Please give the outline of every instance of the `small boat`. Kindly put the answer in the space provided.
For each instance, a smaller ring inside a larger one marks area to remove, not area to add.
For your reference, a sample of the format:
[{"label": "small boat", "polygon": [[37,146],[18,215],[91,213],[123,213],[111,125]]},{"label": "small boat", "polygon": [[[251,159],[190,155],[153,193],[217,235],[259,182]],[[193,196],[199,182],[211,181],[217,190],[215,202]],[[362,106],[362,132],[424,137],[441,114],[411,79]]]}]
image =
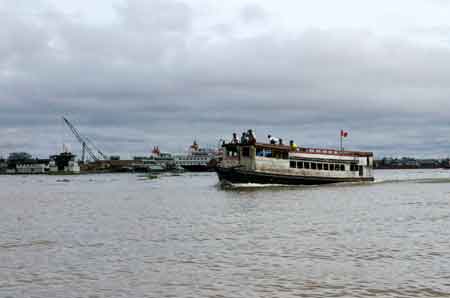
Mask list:
[{"label": "small boat", "polygon": [[144,160],[144,164],[143,162],[144,168],[148,169],[147,170],[147,172],[152,173],[158,173],[165,172],[167,169],[166,164],[162,163],[158,161],[152,160]]},{"label": "small boat", "polygon": [[162,153],[159,151],[159,147],[155,147],[152,152],[153,153],[149,157],[139,158],[135,158],[136,162],[131,166],[135,172],[147,172],[151,173],[172,172],[180,172],[184,170],[177,165],[174,157],[169,153]]},{"label": "small boat", "polygon": [[373,152],[348,151],[329,149],[307,148],[292,148],[286,145],[258,143],[251,144],[235,143],[224,143],[222,147],[222,157],[215,169],[219,179],[224,184],[240,184],[245,183],[268,184],[299,185],[314,185],[345,182],[355,182],[374,181],[373,172]]},{"label": "small boat", "polygon": [[158,175],[150,174],[146,177],[151,180],[159,178],[158,177]]}]

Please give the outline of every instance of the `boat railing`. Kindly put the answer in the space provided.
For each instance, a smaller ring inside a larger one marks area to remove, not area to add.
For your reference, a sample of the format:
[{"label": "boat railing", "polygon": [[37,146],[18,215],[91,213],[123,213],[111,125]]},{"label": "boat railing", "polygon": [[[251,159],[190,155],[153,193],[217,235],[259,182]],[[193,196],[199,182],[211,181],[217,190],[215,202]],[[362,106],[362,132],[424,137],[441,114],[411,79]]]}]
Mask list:
[{"label": "boat railing", "polygon": [[350,151],[332,149],[312,148],[300,147],[295,150],[291,151],[293,152],[306,153],[317,154],[332,155],[349,156],[353,156],[364,157],[371,156],[374,154],[370,152]]},{"label": "boat railing", "polygon": [[242,146],[246,146],[253,145],[260,148],[274,149],[288,151],[293,152],[314,154],[335,155],[341,156],[364,157],[373,156],[373,152],[353,151],[342,150],[321,148],[303,147],[299,147],[293,150],[289,145],[279,144],[272,144],[260,143],[252,144],[232,143],[228,143],[223,145],[224,147],[231,146],[229,147]]}]

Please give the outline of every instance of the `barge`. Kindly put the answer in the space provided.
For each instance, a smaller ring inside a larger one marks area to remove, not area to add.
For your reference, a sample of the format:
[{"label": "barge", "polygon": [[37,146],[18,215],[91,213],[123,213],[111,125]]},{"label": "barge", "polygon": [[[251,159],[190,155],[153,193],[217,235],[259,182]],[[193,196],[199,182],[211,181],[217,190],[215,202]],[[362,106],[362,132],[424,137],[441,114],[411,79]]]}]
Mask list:
[{"label": "barge", "polygon": [[373,170],[373,152],[335,150],[331,149],[305,148],[299,147],[293,148],[287,145],[258,143],[251,144],[241,143],[226,143],[222,145],[222,157],[215,169],[221,184],[247,184],[245,183],[296,185],[315,185],[345,182],[367,182],[374,181]]}]

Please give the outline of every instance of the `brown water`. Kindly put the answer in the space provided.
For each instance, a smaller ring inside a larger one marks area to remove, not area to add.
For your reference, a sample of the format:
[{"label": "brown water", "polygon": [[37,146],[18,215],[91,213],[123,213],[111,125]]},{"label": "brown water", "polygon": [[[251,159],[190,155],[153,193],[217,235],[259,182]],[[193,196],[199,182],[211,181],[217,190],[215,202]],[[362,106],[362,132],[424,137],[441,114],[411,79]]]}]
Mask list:
[{"label": "brown water", "polygon": [[255,187],[224,190],[217,187],[215,174],[187,174],[151,180],[127,174],[62,177],[44,176],[0,176],[0,297],[303,297],[450,297],[450,171],[377,171],[377,183],[313,187]]}]

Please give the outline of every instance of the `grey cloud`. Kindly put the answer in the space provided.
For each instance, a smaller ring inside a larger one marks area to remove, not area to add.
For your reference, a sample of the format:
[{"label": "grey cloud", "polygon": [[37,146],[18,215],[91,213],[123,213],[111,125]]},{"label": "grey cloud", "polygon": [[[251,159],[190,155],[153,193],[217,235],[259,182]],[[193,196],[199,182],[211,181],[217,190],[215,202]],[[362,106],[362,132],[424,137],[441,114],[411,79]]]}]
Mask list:
[{"label": "grey cloud", "polygon": [[248,23],[257,22],[261,22],[267,19],[267,12],[260,6],[257,4],[253,3],[251,4],[246,4],[243,8],[241,12],[241,16],[244,21],[244,22]]},{"label": "grey cloud", "polygon": [[[300,143],[313,146],[333,146],[337,145],[336,132],[343,128],[351,130],[349,145],[353,148],[372,149],[381,154],[405,153],[426,154],[442,154],[447,143],[441,136],[449,133],[446,121],[449,117],[450,51],[446,48],[423,47],[406,40],[380,37],[370,31],[330,30],[313,29],[283,38],[275,32],[249,37],[237,37],[232,24],[225,24],[218,40],[205,39],[203,35],[193,29],[194,15],[188,5],[179,1],[129,1],[116,8],[117,18],[110,24],[89,24],[50,8],[32,17],[23,17],[7,7],[0,30],[0,131],[19,130],[21,135],[4,134],[5,139],[17,140],[20,149],[27,145],[42,154],[54,149],[63,129],[56,124],[63,114],[77,122],[83,132],[112,153],[142,152],[157,144],[170,150],[181,150],[195,138],[214,145],[218,138],[253,126],[261,137],[270,131],[287,139],[294,138]],[[241,13],[247,22],[267,18],[263,8],[255,5],[247,5]],[[5,142],[0,145],[0,152],[13,146]],[[73,142],[70,133],[66,140]]]},{"label": "grey cloud", "polygon": [[189,7],[184,3],[176,1],[155,0],[149,1],[129,0],[123,5],[116,5],[116,8],[125,26],[129,26],[139,32],[152,32],[155,34],[159,34],[169,32],[175,33],[184,32],[188,32],[191,26],[192,18],[192,13]]}]

